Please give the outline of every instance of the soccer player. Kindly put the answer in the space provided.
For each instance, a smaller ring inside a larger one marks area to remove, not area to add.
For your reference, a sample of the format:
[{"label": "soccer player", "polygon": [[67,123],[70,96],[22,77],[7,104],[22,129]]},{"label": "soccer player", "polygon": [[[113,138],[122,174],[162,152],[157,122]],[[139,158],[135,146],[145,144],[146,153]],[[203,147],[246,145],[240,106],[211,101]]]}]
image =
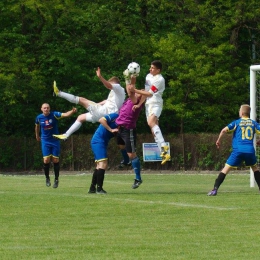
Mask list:
[{"label": "soccer player", "polygon": [[130,91],[130,87],[135,84],[136,78],[132,77],[131,81],[131,85],[127,85],[126,87],[129,98],[125,101],[120,110],[118,118],[116,120],[116,124],[118,125],[117,142],[122,152],[125,149],[129,158],[131,161],[133,169],[135,173],[135,178],[132,187],[134,189],[138,188],[142,184],[141,171],[141,166],[139,158],[136,152],[136,123],[142,108],[142,105],[141,105],[134,109],[135,105],[139,104],[141,98],[141,94],[135,93]]},{"label": "soccer player", "polygon": [[159,118],[161,114],[163,106],[163,101],[162,96],[165,89],[165,80],[161,74],[162,68],[162,63],[158,60],[154,60],[156,61],[151,62],[150,71],[148,75],[147,73],[145,85],[145,90],[138,90],[132,86],[130,90],[143,95],[141,102],[136,107],[137,107],[146,100],[145,105],[147,122],[150,128],[158,147],[161,151],[162,163],[160,164],[164,164],[172,157],[166,152],[170,149],[166,144],[159,125]]},{"label": "soccer player", "polygon": [[219,148],[221,139],[224,134],[228,132],[233,132],[232,145],[232,151],[224,167],[220,173],[215,181],[213,190],[208,193],[208,196],[216,196],[219,188],[222,183],[225,179],[227,174],[232,168],[236,168],[244,161],[246,166],[251,167],[254,173],[255,180],[260,190],[260,173],[256,165],[257,161],[255,153],[255,149],[253,143],[255,133],[260,134],[260,124],[250,118],[250,105],[245,104],[240,107],[239,114],[240,119],[235,120],[222,129],[216,142],[217,149]]},{"label": "soccer player", "polygon": [[41,146],[43,157],[43,166],[46,179],[46,187],[52,186],[51,185],[49,174],[50,164],[51,158],[53,163],[54,169],[55,178],[53,188],[57,188],[59,183],[59,172],[60,168],[59,164],[60,148],[60,141],[52,136],[55,134],[58,134],[58,120],[61,118],[69,117],[74,114],[77,110],[74,108],[66,113],[56,112],[57,111],[51,112],[50,110],[50,106],[48,103],[44,103],[41,107],[42,114],[38,115],[35,120],[35,130],[36,140],[41,142]]},{"label": "soccer player", "polygon": [[93,136],[91,140],[91,147],[94,154],[95,161],[96,167],[93,174],[90,188],[88,192],[89,193],[106,194],[107,192],[103,188],[103,184],[106,170],[108,163],[107,147],[110,139],[113,138],[118,131],[117,125],[115,121],[118,116],[117,112],[105,116],[99,119],[100,124]]},{"label": "soccer player", "polygon": [[118,112],[124,101],[125,97],[125,91],[123,87],[121,87],[119,79],[117,77],[113,77],[106,81],[101,74],[101,69],[97,67],[96,74],[105,87],[110,90],[110,92],[106,100],[96,103],[85,98],[72,95],[73,94],[66,93],[59,90],[56,85],[56,82],[54,82],[54,92],[57,96],[65,99],[72,103],[79,104],[86,108],[89,112],[79,115],[77,119],[71,127],[67,130],[65,134],[59,135],[54,136],[60,139],[66,139],[72,134],[80,128],[83,122],[90,122],[94,123],[98,121],[102,116],[113,113],[118,113]]},{"label": "soccer player", "polygon": [[[97,165],[92,177],[92,180],[89,192],[90,193],[106,194],[106,192],[103,188],[103,184],[105,172],[107,165],[107,148],[109,140],[117,133],[117,143],[121,150],[124,150],[132,161],[132,166],[135,172],[135,178],[134,183],[131,188],[135,189],[138,188],[142,182],[140,165],[140,161],[136,153],[136,123],[141,110],[142,106],[135,110],[133,110],[133,106],[140,101],[141,95],[128,91],[129,86],[126,86],[129,97],[123,104],[120,110],[118,115],[114,113],[103,117],[99,120],[100,124],[93,137],[91,141],[91,146],[95,156],[95,161]],[[131,79],[131,83],[134,85],[136,78]]]}]

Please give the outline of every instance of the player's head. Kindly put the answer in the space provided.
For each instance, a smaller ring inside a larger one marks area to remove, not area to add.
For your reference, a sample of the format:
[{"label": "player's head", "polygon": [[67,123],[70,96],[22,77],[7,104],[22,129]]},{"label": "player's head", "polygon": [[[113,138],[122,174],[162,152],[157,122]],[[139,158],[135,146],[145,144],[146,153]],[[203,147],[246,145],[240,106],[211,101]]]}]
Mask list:
[{"label": "player's head", "polygon": [[151,74],[154,75],[160,74],[162,70],[162,65],[161,61],[157,60],[155,60],[151,62],[150,71]]},{"label": "player's head", "polygon": [[41,107],[41,111],[42,111],[44,115],[49,115],[50,111],[50,105],[47,103],[43,103]]},{"label": "player's head", "polygon": [[120,84],[120,82],[119,78],[114,76],[115,77],[111,77],[108,81],[108,82],[116,84]]},{"label": "player's head", "polygon": [[242,117],[242,116],[245,117],[250,117],[250,113],[251,109],[249,105],[247,104],[243,104],[245,105],[241,105],[239,112],[239,116]]}]

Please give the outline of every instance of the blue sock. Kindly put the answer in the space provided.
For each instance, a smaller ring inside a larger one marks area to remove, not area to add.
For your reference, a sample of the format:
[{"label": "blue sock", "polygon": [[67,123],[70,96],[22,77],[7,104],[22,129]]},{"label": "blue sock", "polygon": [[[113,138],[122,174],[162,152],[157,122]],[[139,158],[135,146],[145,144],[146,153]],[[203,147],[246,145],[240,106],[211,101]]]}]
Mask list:
[{"label": "blue sock", "polygon": [[125,149],[121,149],[123,150],[120,150],[123,157],[123,162],[126,164],[130,163],[129,162],[129,157]]},{"label": "blue sock", "polygon": [[140,180],[141,180],[141,171],[140,167],[141,169],[140,161],[138,157],[135,157],[132,161],[132,166],[134,170],[136,177],[135,179]]}]

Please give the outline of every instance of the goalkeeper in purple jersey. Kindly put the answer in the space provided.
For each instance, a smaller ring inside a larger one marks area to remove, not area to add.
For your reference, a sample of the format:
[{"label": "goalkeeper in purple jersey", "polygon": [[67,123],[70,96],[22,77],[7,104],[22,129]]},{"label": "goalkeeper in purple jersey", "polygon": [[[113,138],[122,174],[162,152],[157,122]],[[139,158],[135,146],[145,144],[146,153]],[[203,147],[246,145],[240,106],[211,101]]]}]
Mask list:
[{"label": "goalkeeper in purple jersey", "polygon": [[254,173],[255,180],[260,190],[260,173],[256,165],[257,163],[257,159],[255,154],[254,141],[254,137],[255,133],[260,135],[260,124],[253,120],[249,118],[251,109],[249,105],[245,104],[240,107],[239,113],[240,119],[236,120],[232,122],[222,129],[216,142],[217,149],[220,147],[220,141],[223,135],[228,132],[233,132],[232,145],[232,151],[224,167],[220,173],[215,181],[213,190],[208,193],[208,196],[216,196],[219,188],[228,173],[232,168],[236,168],[240,166],[243,161],[246,166],[251,168]]},{"label": "goalkeeper in purple jersey", "polygon": [[50,162],[52,158],[54,168],[55,178],[53,188],[57,188],[59,181],[59,170],[60,142],[59,140],[53,137],[53,134],[59,134],[58,129],[58,120],[61,118],[68,117],[74,114],[77,110],[74,108],[66,113],[56,112],[58,111],[50,112],[50,104],[44,103],[41,108],[42,114],[38,115],[35,120],[35,130],[36,140],[41,142],[41,145],[43,157],[43,161],[44,165],[43,164],[44,171],[46,178],[46,185],[47,187],[51,186],[50,178],[49,176]]}]

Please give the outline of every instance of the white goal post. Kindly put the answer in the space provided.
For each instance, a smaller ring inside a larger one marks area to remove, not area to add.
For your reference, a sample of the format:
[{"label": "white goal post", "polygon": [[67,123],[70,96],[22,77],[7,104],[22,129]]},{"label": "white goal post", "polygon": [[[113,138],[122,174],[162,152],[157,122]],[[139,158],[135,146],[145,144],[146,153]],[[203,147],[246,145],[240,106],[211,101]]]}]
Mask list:
[{"label": "white goal post", "polygon": [[[260,105],[259,98],[260,93],[258,93],[260,90],[260,81],[259,83],[260,75],[260,65],[251,65],[250,68],[250,105],[251,109],[250,118],[257,121],[257,115],[259,115],[260,111]],[[251,168],[250,169],[250,187],[254,187],[255,185],[254,173],[253,172]],[[255,134],[254,141],[254,146],[256,151],[256,155],[259,163],[258,155],[259,153],[259,149],[256,145],[256,136]]]}]

